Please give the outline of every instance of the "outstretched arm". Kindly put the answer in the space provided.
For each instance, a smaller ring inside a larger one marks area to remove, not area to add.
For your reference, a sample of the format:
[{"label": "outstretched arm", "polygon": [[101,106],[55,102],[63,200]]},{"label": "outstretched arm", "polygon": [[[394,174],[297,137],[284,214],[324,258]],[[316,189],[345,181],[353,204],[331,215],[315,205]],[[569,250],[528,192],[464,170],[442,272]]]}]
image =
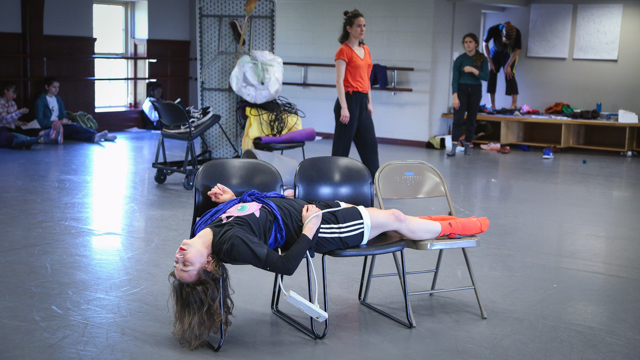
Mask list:
[{"label": "outstretched arm", "polygon": [[232,199],[236,198],[236,197],[232,190],[221,184],[218,184],[212,188],[207,194],[213,202],[220,204],[224,203]]}]

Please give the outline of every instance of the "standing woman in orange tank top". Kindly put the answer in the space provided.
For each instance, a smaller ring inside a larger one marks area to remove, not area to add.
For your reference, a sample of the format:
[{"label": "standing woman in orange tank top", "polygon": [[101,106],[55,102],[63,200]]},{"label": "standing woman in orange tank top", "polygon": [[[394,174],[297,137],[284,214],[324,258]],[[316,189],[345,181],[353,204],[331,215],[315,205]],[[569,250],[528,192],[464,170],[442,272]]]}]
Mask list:
[{"label": "standing woman in orange tank top", "polygon": [[364,43],[366,24],[363,14],[356,9],[352,11],[344,11],[345,16],[339,41],[342,44],[335,55],[336,71],[336,85],[338,96],[334,107],[335,121],[335,127],[332,151],[332,156],[341,156],[348,157],[352,142],[354,143],[362,162],[369,170],[373,178],[379,166],[378,147],[372,116],[373,112],[370,91],[370,76],[373,65],[368,47]]}]

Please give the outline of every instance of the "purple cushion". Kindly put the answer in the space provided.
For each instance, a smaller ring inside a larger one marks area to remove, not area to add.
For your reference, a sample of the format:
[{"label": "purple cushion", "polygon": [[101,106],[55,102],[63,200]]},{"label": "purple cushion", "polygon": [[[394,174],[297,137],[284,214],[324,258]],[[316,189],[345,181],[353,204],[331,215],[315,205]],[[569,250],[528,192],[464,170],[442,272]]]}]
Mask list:
[{"label": "purple cushion", "polygon": [[264,143],[291,143],[307,141],[311,141],[315,140],[316,133],[314,128],[308,128],[294,131],[276,137],[272,137],[264,136],[258,137],[253,141]]}]

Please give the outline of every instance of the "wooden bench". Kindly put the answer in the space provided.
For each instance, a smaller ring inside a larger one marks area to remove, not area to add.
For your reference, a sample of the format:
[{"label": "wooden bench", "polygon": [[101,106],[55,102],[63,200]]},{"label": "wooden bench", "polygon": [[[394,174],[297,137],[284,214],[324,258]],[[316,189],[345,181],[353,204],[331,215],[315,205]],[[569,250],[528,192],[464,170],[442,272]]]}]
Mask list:
[{"label": "wooden bench", "polygon": [[[488,115],[478,114],[477,121],[487,121],[493,131],[489,134],[480,137],[473,141],[479,143],[498,142],[509,145],[525,145],[546,147],[573,148],[618,151],[635,151],[640,150],[640,139],[638,138],[640,123],[621,123],[609,121],[542,118],[532,116]],[[453,118],[453,114],[442,114],[442,118]]]}]

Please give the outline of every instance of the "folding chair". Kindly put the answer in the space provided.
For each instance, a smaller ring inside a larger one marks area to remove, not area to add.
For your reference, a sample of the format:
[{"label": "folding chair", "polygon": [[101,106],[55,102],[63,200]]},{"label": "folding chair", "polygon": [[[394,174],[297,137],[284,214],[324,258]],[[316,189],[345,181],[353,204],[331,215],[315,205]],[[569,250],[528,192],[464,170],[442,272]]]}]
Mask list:
[{"label": "folding chair", "polygon": [[[283,193],[282,179],[275,167],[261,160],[233,158],[231,159],[214,159],[203,165],[196,174],[194,182],[194,205],[191,229],[191,239],[195,236],[193,228],[197,220],[207,211],[217,206],[207,194],[216,184],[220,183],[232,189],[237,197],[250,190],[257,190],[263,192],[274,192]],[[220,323],[220,339],[217,346],[209,342],[208,347],[217,352],[223,344],[225,331],[224,324]],[[224,309],[223,297],[221,293],[221,309]],[[221,278],[220,289],[223,289]]]},{"label": "folding chair", "polygon": [[[330,251],[322,255],[324,310],[327,311],[328,304],[326,266],[326,257],[365,257],[364,261],[358,298],[361,304],[409,328],[413,327],[407,293],[404,273],[405,269],[404,256],[405,241],[401,238],[383,234],[371,240],[365,245],[344,249]],[[307,159],[301,162],[297,170],[294,182],[295,197],[308,200],[319,200],[332,201],[338,199],[350,204],[371,207],[374,201],[372,180],[369,170],[360,162],[350,158],[326,156]],[[404,296],[406,321],[389,314],[368,302],[368,294],[363,294],[365,278],[369,282],[372,276],[392,276],[399,277]],[[278,275],[276,275],[272,300],[272,311],[291,325],[314,339],[321,339],[325,337],[328,331],[328,318],[325,322],[325,330],[321,333],[315,330],[314,318],[310,319],[311,325],[307,327],[291,317],[278,308],[280,298],[278,288]],[[366,277],[367,261],[369,256],[400,252],[401,263],[394,257],[398,273],[373,275],[370,270]],[[309,295],[311,300],[312,292],[309,280]],[[309,265],[306,270],[310,279]]]},{"label": "folding chair", "polygon": [[[403,211],[409,204],[410,200],[424,199],[430,202],[437,199],[446,199],[449,215],[455,216],[455,211],[445,182],[440,172],[431,165],[423,161],[412,160],[396,161],[387,162],[378,169],[375,178],[375,183],[378,202],[381,209],[386,209],[385,201],[394,203],[393,207]],[[445,237],[428,240],[417,241],[407,240],[407,248],[417,250],[439,250],[435,268],[426,270],[406,272],[406,275],[433,273],[433,278],[430,290],[414,292],[409,292],[408,295],[432,294],[437,293],[462,290],[474,290],[483,320],[487,317],[479,296],[474,275],[471,266],[466,249],[478,246],[478,236],[473,236],[450,239]],[[436,289],[436,284],[440,273],[443,251],[448,249],[461,249],[463,254],[472,285],[463,287],[442,289]],[[424,202],[419,203],[424,206]]]},{"label": "folding chair", "polygon": [[[155,160],[151,167],[157,169],[154,179],[159,185],[166,181],[168,175],[175,173],[180,173],[186,175],[183,183],[184,189],[191,190],[193,187],[193,183],[195,175],[200,165],[211,159],[211,153],[203,137],[202,142],[205,148],[200,154],[196,154],[194,141],[214,125],[218,123],[226,137],[223,127],[219,123],[220,119],[220,115],[213,115],[205,121],[194,126],[190,121],[189,117],[183,107],[173,102],[166,102],[156,101],[152,103],[159,115],[160,119],[165,126],[161,129],[161,135],[158,142]],[[183,160],[167,161],[164,138],[183,141],[187,142],[185,155]],[[161,153],[163,161],[158,161]],[[227,135],[227,139],[231,142]]]},{"label": "folding chair", "polygon": [[281,156],[285,150],[289,150],[297,148],[302,148],[303,161],[305,158],[305,152],[304,147],[307,142],[301,141],[303,142],[285,143],[264,143],[254,140],[253,144],[255,149],[265,151],[271,152],[276,151],[281,151]]}]

